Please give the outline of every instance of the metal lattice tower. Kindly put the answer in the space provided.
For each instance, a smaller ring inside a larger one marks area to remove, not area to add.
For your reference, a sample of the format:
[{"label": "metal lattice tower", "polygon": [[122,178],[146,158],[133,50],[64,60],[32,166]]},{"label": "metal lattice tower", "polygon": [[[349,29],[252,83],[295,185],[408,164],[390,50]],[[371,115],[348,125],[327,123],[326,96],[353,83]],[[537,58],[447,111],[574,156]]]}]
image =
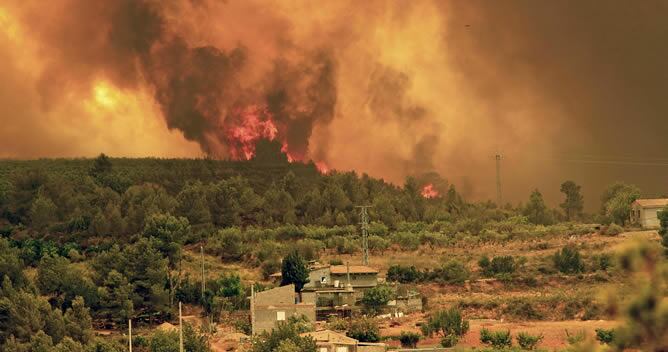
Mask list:
[{"label": "metal lattice tower", "polygon": [[502,207],[502,196],[501,183],[500,168],[501,160],[501,156],[500,154],[496,154],[496,177],[497,199],[497,205],[499,208]]},{"label": "metal lattice tower", "polygon": [[370,205],[365,205],[361,206],[355,206],[360,209],[360,222],[362,233],[363,258],[363,265],[368,265],[369,250],[368,247],[368,229],[369,221],[367,209],[371,207]]}]

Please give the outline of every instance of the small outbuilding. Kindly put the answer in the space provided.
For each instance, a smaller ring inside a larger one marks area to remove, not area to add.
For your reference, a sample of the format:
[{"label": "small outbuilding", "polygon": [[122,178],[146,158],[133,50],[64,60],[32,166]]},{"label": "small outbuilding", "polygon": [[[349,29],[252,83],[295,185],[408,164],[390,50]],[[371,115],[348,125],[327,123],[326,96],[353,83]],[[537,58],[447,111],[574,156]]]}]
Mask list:
[{"label": "small outbuilding", "polygon": [[635,223],[641,225],[642,228],[649,229],[654,229],[659,227],[660,225],[658,217],[658,212],[664,210],[668,205],[668,198],[660,198],[658,199],[639,199],[632,203],[630,217],[631,223]]},{"label": "small outbuilding", "polygon": [[322,331],[308,332],[300,335],[303,336],[308,336],[314,339],[316,343],[317,349],[318,352],[357,352],[358,340],[349,337],[344,334],[328,330],[320,330]]}]

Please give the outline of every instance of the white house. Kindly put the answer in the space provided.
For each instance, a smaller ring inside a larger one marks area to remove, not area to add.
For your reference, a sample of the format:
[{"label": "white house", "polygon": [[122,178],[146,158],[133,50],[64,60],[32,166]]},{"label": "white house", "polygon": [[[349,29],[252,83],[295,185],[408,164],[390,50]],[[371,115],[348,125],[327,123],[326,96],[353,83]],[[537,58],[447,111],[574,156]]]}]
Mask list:
[{"label": "white house", "polygon": [[668,198],[664,198],[662,199],[639,199],[632,203],[630,217],[631,223],[635,223],[640,224],[644,228],[658,228],[660,225],[657,214],[668,206]]}]

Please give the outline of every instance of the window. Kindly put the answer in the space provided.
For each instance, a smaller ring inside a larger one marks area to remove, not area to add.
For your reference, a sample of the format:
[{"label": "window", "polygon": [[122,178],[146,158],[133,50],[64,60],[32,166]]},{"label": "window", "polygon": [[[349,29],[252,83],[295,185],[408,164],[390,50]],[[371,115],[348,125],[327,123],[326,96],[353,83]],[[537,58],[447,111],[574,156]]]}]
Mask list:
[{"label": "window", "polygon": [[277,314],[277,321],[284,321],[286,320],[286,316],[284,311],[278,311]]},{"label": "window", "polygon": [[319,350],[319,352],[328,352],[328,348],[326,347],[320,347]]},{"label": "window", "polygon": [[348,347],[346,346],[337,346],[336,348],[336,352],[348,352]]}]

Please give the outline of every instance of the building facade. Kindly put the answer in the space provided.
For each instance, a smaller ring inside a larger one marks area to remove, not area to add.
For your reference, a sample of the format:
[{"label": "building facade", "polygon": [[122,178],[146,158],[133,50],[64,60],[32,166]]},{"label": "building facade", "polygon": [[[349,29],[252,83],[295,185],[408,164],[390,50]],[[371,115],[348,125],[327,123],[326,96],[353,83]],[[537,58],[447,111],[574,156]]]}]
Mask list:
[{"label": "building facade", "polygon": [[316,320],[315,311],[315,294],[304,292],[301,296],[301,302],[295,291],[294,285],[287,285],[265,291],[254,293],[251,298],[251,322],[253,334],[258,334],[274,329],[279,322],[286,321],[292,316],[298,317],[304,316],[313,322]]},{"label": "building facade", "polygon": [[630,217],[631,223],[639,224],[643,229],[654,229],[659,228],[660,225],[658,217],[658,212],[664,210],[668,205],[668,198],[664,198],[662,199],[639,199],[632,203]]}]

